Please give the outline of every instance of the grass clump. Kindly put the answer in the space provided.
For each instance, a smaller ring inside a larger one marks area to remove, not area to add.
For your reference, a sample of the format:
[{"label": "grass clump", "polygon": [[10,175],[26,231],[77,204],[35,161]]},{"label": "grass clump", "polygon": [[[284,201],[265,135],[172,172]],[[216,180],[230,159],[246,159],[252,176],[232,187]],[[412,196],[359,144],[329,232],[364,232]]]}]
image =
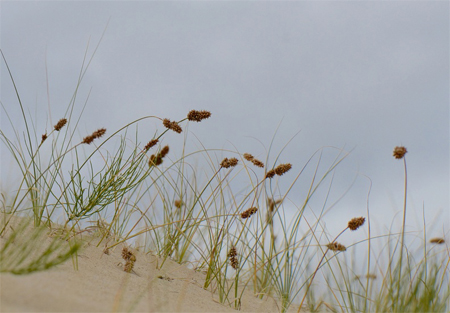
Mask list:
[{"label": "grass clump", "polygon": [[[448,312],[450,298],[448,253],[445,238],[434,238],[429,240],[433,247],[429,248],[424,229],[423,252],[420,256],[407,247],[406,218],[407,172],[404,147],[396,147],[392,156],[403,161],[405,172],[402,230],[373,238],[371,231],[371,214],[367,206],[365,217],[352,217],[337,235],[331,236],[325,226],[328,212],[339,199],[332,204],[331,193],[335,170],[349,153],[339,149],[323,148],[313,153],[305,164],[281,163],[283,150],[273,159],[269,148],[264,162],[247,152],[207,149],[192,151],[186,144],[190,122],[200,122],[211,117],[211,112],[203,110],[191,110],[179,121],[147,115],[112,132],[103,127],[84,137],[78,137],[79,119],[73,116],[78,91],[86,68],[82,70],[66,115],[57,122],[49,134],[36,130],[35,122],[27,116],[11,72],[7,66],[25,128],[25,136],[19,136],[20,131],[10,119],[14,137],[0,130],[0,138],[18,167],[19,183],[3,202],[3,218],[0,231],[2,238],[0,271],[21,274],[50,268],[76,256],[81,246],[76,240],[79,234],[90,229],[98,229],[105,253],[122,243],[135,244],[142,243],[141,248],[160,257],[159,269],[169,257],[180,264],[187,263],[205,274],[204,288],[217,295],[220,302],[239,309],[242,305],[244,291],[261,298],[276,298],[281,313],[296,305],[299,311],[307,306],[311,311],[328,310],[343,312]],[[129,135],[133,126],[149,121],[157,121],[162,130],[140,143],[138,131],[132,140]],[[124,272],[132,272],[137,258],[130,248],[123,248],[122,253]],[[23,225],[14,226],[14,216],[31,216],[34,228],[28,232]],[[60,236],[47,239],[49,245],[36,250],[34,246],[56,230]],[[182,146],[165,143],[180,133],[186,137]],[[385,251],[374,253],[374,245],[381,240],[386,240]],[[348,231],[357,231],[358,242],[348,242]],[[349,257],[357,251],[365,252],[366,261]],[[324,161],[326,155],[333,155],[331,161]],[[359,270],[356,264],[363,264],[363,270]],[[62,227],[56,222],[62,217]]]}]

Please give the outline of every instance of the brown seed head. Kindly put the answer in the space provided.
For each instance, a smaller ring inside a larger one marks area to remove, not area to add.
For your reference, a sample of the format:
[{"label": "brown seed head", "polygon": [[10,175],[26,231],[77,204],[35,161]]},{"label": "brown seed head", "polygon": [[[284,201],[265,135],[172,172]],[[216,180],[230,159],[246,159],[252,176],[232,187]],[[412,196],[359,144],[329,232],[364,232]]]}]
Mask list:
[{"label": "brown seed head", "polygon": [[394,148],[393,155],[396,159],[402,159],[407,152],[407,149],[405,147],[401,146],[397,146]]},{"label": "brown seed head", "polygon": [[363,217],[352,218],[348,223],[348,228],[353,231],[357,230],[358,228],[364,224],[365,220],[365,218]]},{"label": "brown seed head", "polygon": [[250,217],[252,215],[256,213],[258,209],[256,207],[252,207],[241,213],[241,218],[246,219]]},{"label": "brown seed head", "polygon": [[254,159],[253,155],[252,155],[248,153],[244,153],[243,156],[247,161],[252,161]]},{"label": "brown seed head", "polygon": [[238,160],[235,158],[229,158],[231,159],[226,158],[220,163],[221,167],[226,168],[233,167],[237,165],[238,164]]},{"label": "brown seed head", "polygon": [[260,161],[257,159],[253,159],[251,162],[256,166],[262,168],[264,167],[264,163]]},{"label": "brown seed head", "polygon": [[151,167],[152,166],[157,166],[163,163],[163,162],[162,158],[160,154],[156,155],[151,155],[149,162],[149,166]]},{"label": "brown seed head", "polygon": [[163,158],[168,154],[169,150],[169,146],[167,145],[165,146],[161,149],[160,156]]},{"label": "brown seed head", "polygon": [[237,258],[237,252],[235,247],[233,246],[230,250],[228,254],[228,255],[232,268],[236,270],[239,268],[239,264]]},{"label": "brown seed head", "polygon": [[336,251],[346,251],[346,247],[343,245],[339,243],[335,242],[331,243],[330,243],[326,245],[329,250]]},{"label": "brown seed head", "polygon": [[175,207],[180,208],[181,208],[182,204],[183,204],[182,200],[175,200],[174,203]]},{"label": "brown seed head", "polygon": [[287,164],[281,164],[274,169],[275,173],[280,176],[287,172],[288,171],[292,168],[292,165],[289,163],[285,163]]},{"label": "brown seed head", "polygon": [[48,137],[47,134],[46,133],[42,135],[41,145]]},{"label": "brown seed head", "polygon": [[266,174],[265,178],[269,178],[269,179],[275,176],[276,172],[275,174],[275,170],[271,169],[273,170],[268,171]]},{"label": "brown seed head", "polygon": [[203,110],[203,111],[192,110],[188,113],[187,117],[189,121],[191,121],[200,122],[201,120],[209,118],[211,115],[212,114],[208,111]]},{"label": "brown seed head", "polygon": [[93,142],[96,139],[101,137],[106,133],[106,129],[104,128],[100,129],[99,129],[91,134],[91,135],[84,138],[82,142],[83,143],[89,144]]},{"label": "brown seed head", "polygon": [[128,273],[131,273],[132,269],[133,271],[134,266],[134,262],[130,261],[127,261],[124,266],[123,270]]},{"label": "brown seed head", "polygon": [[99,129],[92,134],[92,135],[94,138],[94,139],[102,137],[106,132],[106,129],[104,128],[100,128],[102,129]]},{"label": "brown seed head", "polygon": [[432,238],[431,240],[430,238],[430,243],[441,244],[445,243],[445,240],[442,238]]},{"label": "brown seed head", "polygon": [[158,139],[154,139],[150,141],[149,141],[145,147],[144,146],[144,150],[148,151],[146,150],[148,150],[157,144],[159,141]]},{"label": "brown seed head", "polygon": [[172,130],[178,133],[181,133],[182,131],[182,129],[177,122],[168,120],[167,118],[163,120],[163,125],[167,128]]},{"label": "brown seed head", "polygon": [[55,124],[54,128],[56,131],[60,131],[66,124],[67,123],[67,119],[63,118],[64,119],[60,119],[56,125]]},{"label": "brown seed head", "polygon": [[121,254],[123,259],[126,260],[130,260],[130,259],[133,254],[127,247],[124,247]]}]

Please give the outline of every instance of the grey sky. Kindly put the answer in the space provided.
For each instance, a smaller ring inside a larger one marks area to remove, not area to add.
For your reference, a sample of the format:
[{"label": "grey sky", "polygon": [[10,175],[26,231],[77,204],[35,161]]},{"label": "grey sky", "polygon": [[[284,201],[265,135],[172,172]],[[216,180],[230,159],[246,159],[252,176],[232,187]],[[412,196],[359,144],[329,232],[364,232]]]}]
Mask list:
[{"label": "grey sky", "polygon": [[[12,70],[23,101],[30,110],[38,112],[39,127],[50,129],[52,124],[47,120],[46,65],[48,70],[52,123],[62,116],[72,95],[89,37],[91,54],[110,18],[109,26],[84,80],[79,100],[80,109],[91,86],[92,90],[81,128],[89,132],[99,127],[115,129],[146,114],[181,120],[190,109],[206,109],[213,113],[212,119],[189,127],[207,148],[233,148],[233,144],[242,152],[250,152],[264,158],[266,153],[254,137],[268,147],[277,127],[281,123],[272,152],[274,157],[293,135],[301,131],[280,158],[280,162],[291,162],[298,171],[310,155],[320,147],[333,146],[354,151],[339,168],[334,186],[339,195],[357,175],[354,187],[330,215],[330,223],[337,217],[347,218],[365,214],[368,181],[362,174],[369,176],[373,183],[370,206],[375,220],[381,223],[388,221],[402,208],[403,164],[391,157],[395,145],[405,145],[409,151],[407,155],[411,214],[408,222],[413,228],[421,227],[421,211],[424,204],[429,222],[440,211],[444,212],[434,230],[434,235],[442,235],[443,226],[449,219],[449,2],[405,2],[146,2],[31,2],[1,1],[1,47]],[[1,102],[19,122],[19,111],[2,63]],[[140,125],[142,142],[155,131],[154,121]],[[3,113],[1,120],[2,130],[10,128]]]}]

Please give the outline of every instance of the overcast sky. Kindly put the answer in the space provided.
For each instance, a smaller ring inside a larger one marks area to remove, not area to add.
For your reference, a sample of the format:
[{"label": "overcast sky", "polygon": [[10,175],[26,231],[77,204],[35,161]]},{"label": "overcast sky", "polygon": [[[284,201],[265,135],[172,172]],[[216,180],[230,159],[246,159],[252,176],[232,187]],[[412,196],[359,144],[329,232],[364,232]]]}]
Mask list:
[{"label": "overcast sky", "polygon": [[[73,93],[88,43],[90,57],[107,25],[104,36],[82,83],[78,103],[79,110],[92,89],[80,128],[81,136],[103,126],[112,131],[141,116],[152,115],[179,120],[191,109],[204,109],[213,112],[209,120],[190,126],[189,130],[208,148],[238,149],[265,159],[265,151],[259,140],[267,149],[274,134],[276,138],[272,151],[272,161],[290,138],[300,132],[281,155],[279,162],[291,162],[297,172],[317,149],[328,145],[353,151],[338,169],[333,187],[337,195],[343,192],[355,180],[353,188],[329,215],[328,224],[338,217],[346,221],[351,217],[365,215],[370,178],[374,186],[369,199],[374,221],[389,227],[392,216],[401,211],[403,194],[403,164],[391,156],[396,145],[406,145],[409,180],[409,227],[416,230],[423,226],[421,212],[424,205],[430,236],[439,236],[449,232],[449,7],[448,1],[318,2],[216,2],[212,1],[182,2],[37,1],[31,2],[1,1],[1,46],[13,74],[24,104],[37,118],[37,129],[50,129],[64,113]],[[1,101],[21,130],[20,112],[9,80],[2,62]],[[140,124],[140,140],[146,142],[156,129],[154,121]],[[12,129],[2,111],[1,126],[4,131]],[[6,153],[2,150],[2,180],[5,179]],[[431,222],[440,211],[439,220],[430,227]],[[197,145],[194,135],[190,136],[190,145]],[[170,134],[165,141],[175,140],[176,134]],[[47,95],[46,69],[48,73],[49,99]],[[51,122],[48,116],[48,102],[51,107]],[[325,152],[334,158],[334,151]],[[296,191],[289,196],[295,200]]]}]

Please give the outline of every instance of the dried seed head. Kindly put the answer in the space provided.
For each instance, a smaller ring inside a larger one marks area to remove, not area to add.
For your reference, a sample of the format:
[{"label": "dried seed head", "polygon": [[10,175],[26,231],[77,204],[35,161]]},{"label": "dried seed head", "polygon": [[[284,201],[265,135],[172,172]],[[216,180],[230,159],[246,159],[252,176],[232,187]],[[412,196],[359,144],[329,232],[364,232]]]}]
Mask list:
[{"label": "dried seed head", "polygon": [[128,273],[129,273],[133,270],[134,266],[134,262],[130,261],[127,261],[124,266],[123,270]]},{"label": "dried seed head", "polygon": [[230,250],[228,254],[228,255],[232,268],[236,270],[239,268],[239,263],[237,259],[237,252],[235,247],[233,246]]},{"label": "dried seed head", "polygon": [[149,160],[149,166],[157,166],[163,163],[163,159],[167,154],[169,151],[169,146],[166,146],[161,149],[161,151],[156,155],[151,155],[150,159]]},{"label": "dried seed head", "polygon": [[167,145],[165,146],[161,149],[160,155],[162,159],[163,158],[168,154],[169,150],[169,146]]},{"label": "dried seed head", "polygon": [[357,230],[358,228],[364,224],[365,220],[365,218],[363,217],[352,218],[348,223],[348,228],[353,231]]},{"label": "dried seed head", "polygon": [[106,133],[106,129],[105,128],[101,128],[94,132],[89,136],[85,137],[82,142],[83,143],[89,144],[93,142],[96,139],[101,137]]},{"label": "dried seed head", "polygon": [[256,166],[262,168],[264,167],[264,163],[260,161],[257,159],[253,159],[251,162]]},{"label": "dried seed head", "polygon": [[167,128],[172,130],[178,133],[181,133],[182,131],[182,129],[177,122],[168,120],[167,118],[163,120],[163,125]]},{"label": "dried seed head", "polygon": [[149,141],[145,147],[144,146],[144,150],[148,151],[146,150],[148,150],[157,144],[159,141],[158,139],[154,139],[150,141]]},{"label": "dried seed head", "polygon": [[191,121],[200,122],[201,120],[209,118],[211,115],[212,114],[208,111],[203,110],[203,111],[192,110],[188,113],[187,117],[189,121]]},{"label": "dried seed head", "polygon": [[243,156],[247,161],[252,161],[254,159],[253,155],[252,155],[248,153],[244,153]]},{"label": "dried seed head", "polygon": [[241,213],[241,218],[245,219],[250,217],[252,215],[256,213],[258,209],[256,207],[252,207]]},{"label": "dried seed head", "polygon": [[233,257],[237,256],[237,251],[235,247],[233,246],[230,250],[228,254],[228,257]]},{"label": "dried seed head", "polygon": [[123,259],[129,261],[133,255],[133,253],[126,247],[124,247],[121,254]]},{"label": "dried seed head", "polygon": [[430,243],[441,244],[445,243],[445,240],[442,238],[432,238],[431,240],[430,238]]},{"label": "dried seed head", "polygon": [[275,173],[280,176],[287,172],[288,171],[292,168],[292,165],[289,163],[285,163],[287,164],[281,164],[274,169]]},{"label": "dried seed head", "polygon": [[231,159],[226,158],[220,163],[221,167],[226,168],[233,167],[237,165],[238,164],[238,160],[235,158],[229,158]]},{"label": "dried seed head", "polygon": [[149,162],[149,166],[151,167],[153,166],[157,166],[163,163],[162,157],[161,157],[159,153],[158,155],[151,155]]},{"label": "dried seed head", "polygon": [[265,178],[269,178],[269,179],[275,176],[276,172],[275,174],[275,170],[271,169],[273,170],[268,171],[266,174]]},{"label": "dried seed head", "polygon": [[55,124],[54,128],[56,131],[60,131],[66,124],[67,123],[67,119],[63,118],[64,119],[60,119],[56,125]]},{"label": "dried seed head", "polygon": [[93,137],[94,135],[94,139],[102,137],[106,132],[106,129],[104,128],[100,128],[102,129],[99,129],[92,134]]},{"label": "dried seed head", "polygon": [[48,137],[47,134],[46,133],[42,135],[41,145]]},{"label": "dried seed head", "polygon": [[396,159],[402,159],[407,152],[407,149],[405,147],[401,146],[397,146],[394,148],[393,155]]},{"label": "dried seed head", "polygon": [[336,251],[346,251],[346,247],[343,245],[339,243],[335,242],[331,243],[330,243],[326,245],[329,250]]},{"label": "dried seed head", "polygon": [[181,207],[183,204],[182,200],[175,200],[174,203],[175,207],[180,208],[181,208]]}]

